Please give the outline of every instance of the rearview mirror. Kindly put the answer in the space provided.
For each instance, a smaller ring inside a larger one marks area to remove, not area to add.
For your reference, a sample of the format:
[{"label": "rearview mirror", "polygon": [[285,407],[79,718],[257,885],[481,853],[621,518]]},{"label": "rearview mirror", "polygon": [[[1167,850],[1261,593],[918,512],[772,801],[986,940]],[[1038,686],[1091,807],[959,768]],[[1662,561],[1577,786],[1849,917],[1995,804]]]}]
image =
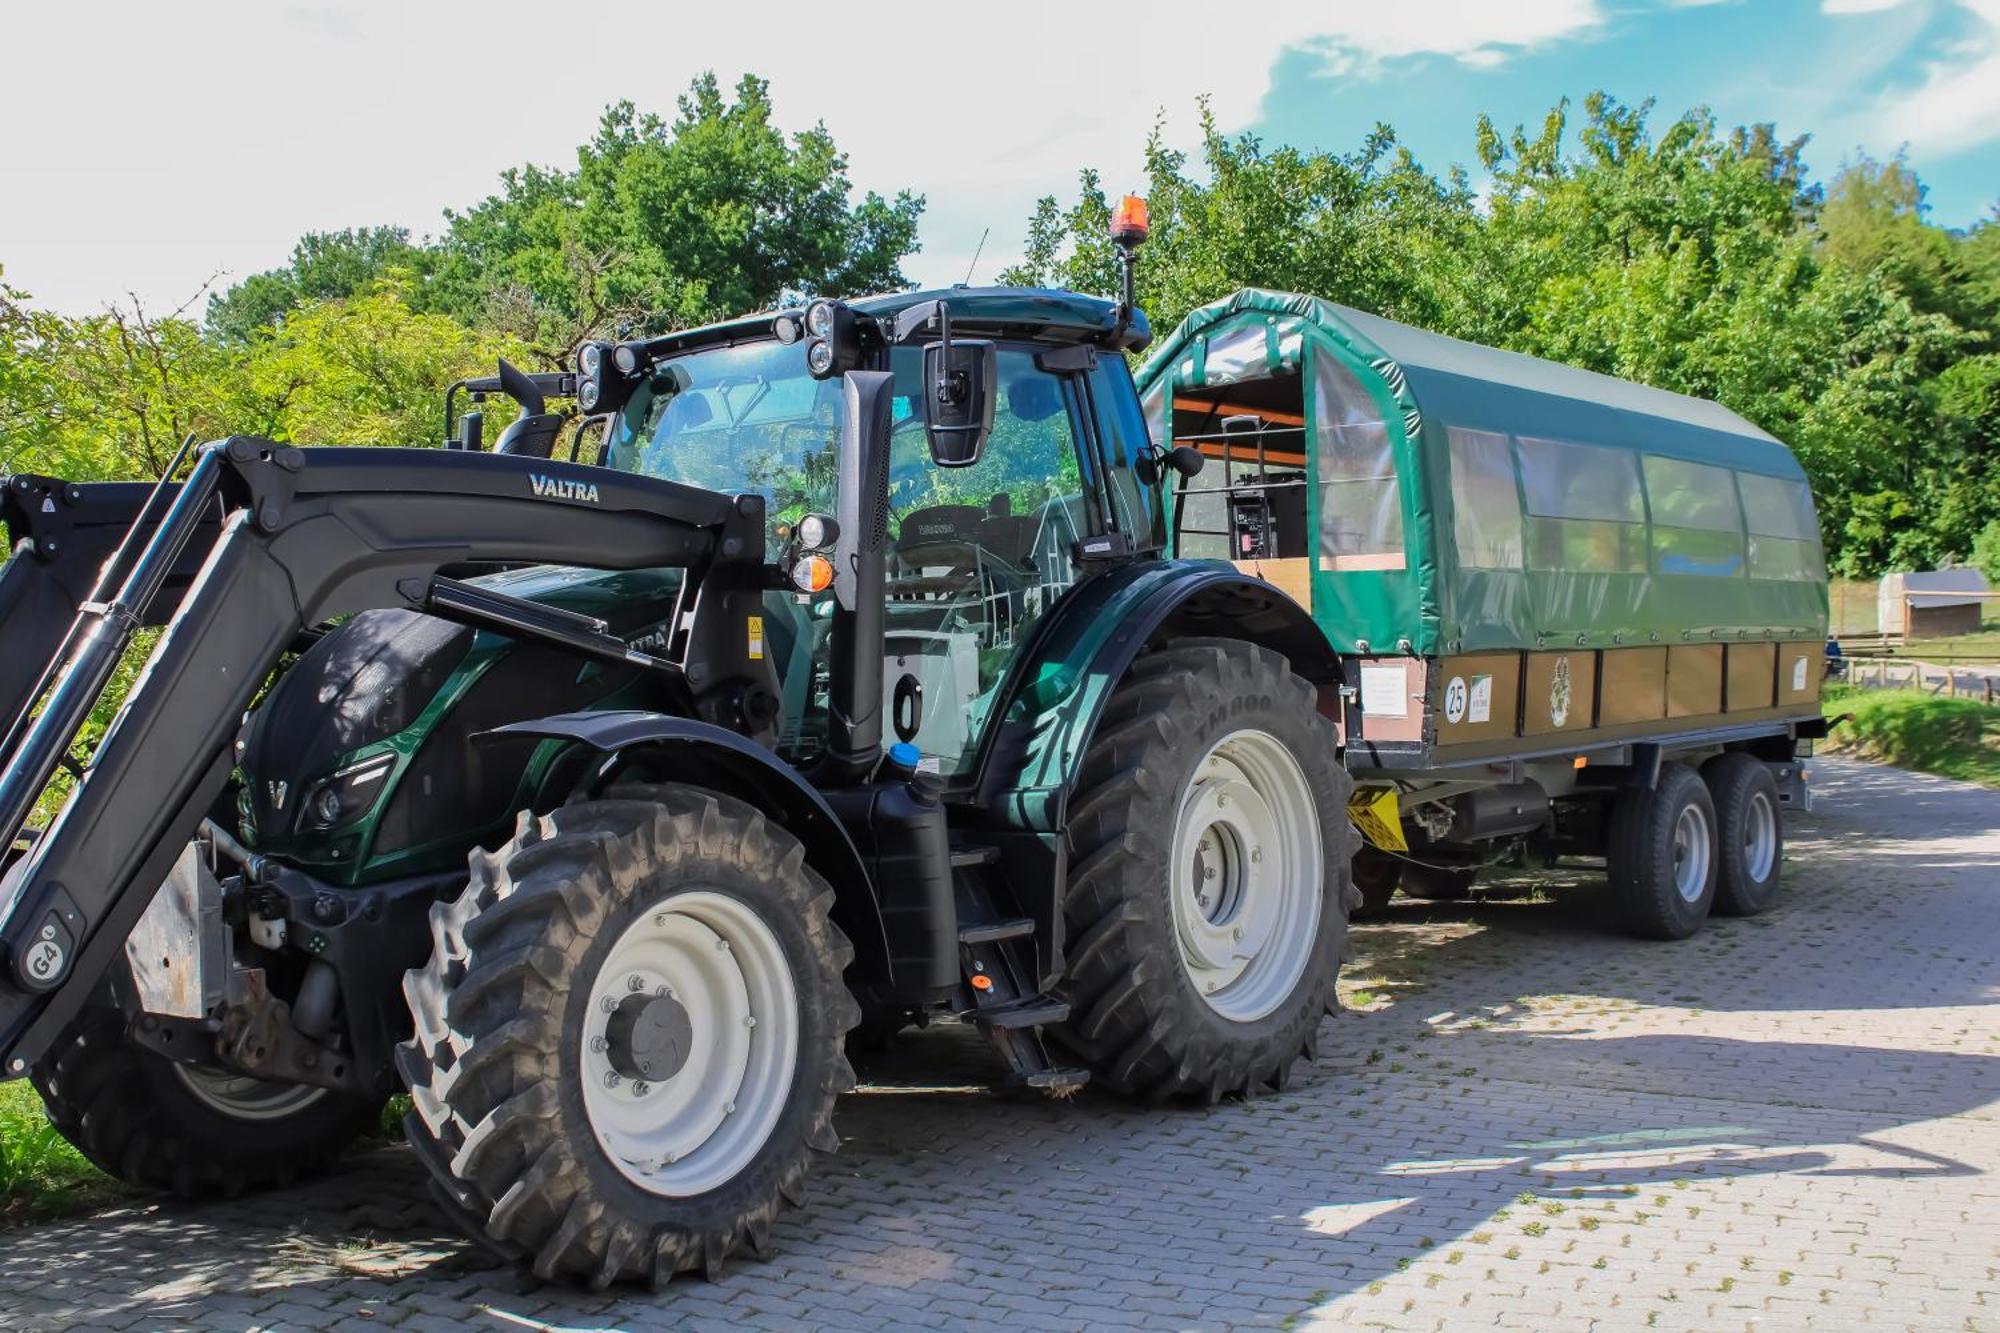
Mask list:
[{"label": "rearview mirror", "polygon": [[998,354],[991,340],[954,339],[926,346],[924,360],[926,428],[933,462],[942,468],[965,467],[977,463],[994,422]]}]

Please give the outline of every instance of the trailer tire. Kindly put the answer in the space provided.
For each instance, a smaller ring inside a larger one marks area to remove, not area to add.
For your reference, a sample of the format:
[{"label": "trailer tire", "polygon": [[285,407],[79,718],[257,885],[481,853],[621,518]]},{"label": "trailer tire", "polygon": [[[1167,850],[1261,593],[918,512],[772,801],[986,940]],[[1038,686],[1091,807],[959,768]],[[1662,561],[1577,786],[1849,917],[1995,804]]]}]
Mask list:
[{"label": "trailer tire", "polygon": [[1425,901],[1450,901],[1467,897],[1476,881],[1479,870],[1472,867],[1444,867],[1412,862],[1404,868],[1401,887],[1406,896]]},{"label": "trailer tire", "polygon": [[238,1078],[175,1062],[131,1041],[123,1013],[109,1004],[92,1004],[75,1020],[31,1073],[54,1128],[95,1166],[126,1183],[187,1198],[236,1197],[249,1191],[286,1184],[324,1172],[356,1138],[380,1126],[381,1100],[347,1096],[327,1090]]},{"label": "trailer tire", "polygon": [[1620,791],[1613,805],[1606,851],[1608,879],[1627,927],[1641,937],[1665,940],[1684,939],[1700,931],[1716,897],[1718,844],[1715,809],[1706,785],[1692,768],[1680,762],[1662,764],[1654,790],[1634,787]]},{"label": "trailer tire", "polygon": [[831,1119],[836,1097],[854,1086],[843,1039],[861,1015],[842,978],[853,948],[829,918],[834,892],[805,861],[802,844],[743,801],[704,789],[669,784],[647,789],[647,799],[594,800],[520,818],[514,839],[496,853],[473,852],[469,885],[459,900],[432,908],[433,959],[404,980],[416,1034],[397,1054],[413,1102],[405,1127],[449,1213],[491,1247],[546,1279],[663,1284],[689,1269],[716,1277],[741,1248],[768,1255],[771,1227],[783,1206],[800,1204],[812,1159],[838,1150]]},{"label": "trailer tire", "polygon": [[1750,755],[1733,751],[1713,759],[1701,769],[1716,812],[1720,853],[1714,910],[1718,915],[1756,916],[1774,907],[1779,893],[1783,858],[1783,826],[1778,788],[1766,765]]},{"label": "trailer tire", "polygon": [[[1139,658],[1105,706],[1068,809],[1069,873],[1064,902],[1069,964],[1057,991],[1071,1012],[1051,1033],[1113,1091],[1154,1100],[1249,1095],[1260,1085],[1282,1089],[1296,1060],[1314,1055],[1321,1020],[1336,1007],[1334,984],[1346,946],[1349,914],[1359,902],[1350,867],[1360,839],[1346,816],[1351,781],[1340,759],[1333,725],[1317,711],[1315,691],[1277,653],[1236,640],[1181,640]],[[1227,943],[1231,931],[1254,931],[1248,954]],[[1216,939],[1228,956],[1217,964]]]},{"label": "trailer tire", "polygon": [[1403,876],[1403,863],[1394,857],[1369,846],[1363,846],[1353,858],[1351,872],[1359,899],[1354,916],[1377,914],[1387,909],[1397,891]]}]

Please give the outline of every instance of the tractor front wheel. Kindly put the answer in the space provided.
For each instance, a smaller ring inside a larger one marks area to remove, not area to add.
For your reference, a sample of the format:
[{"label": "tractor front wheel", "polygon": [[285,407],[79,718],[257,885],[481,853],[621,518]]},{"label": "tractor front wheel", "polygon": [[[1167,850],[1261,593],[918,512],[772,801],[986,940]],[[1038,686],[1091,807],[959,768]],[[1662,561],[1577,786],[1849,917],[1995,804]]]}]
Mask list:
[{"label": "tractor front wheel", "polygon": [[690,1268],[714,1274],[741,1247],[765,1254],[779,1207],[800,1201],[810,1160],[839,1146],[830,1121],[836,1097],[854,1084],[842,1041],[860,1014],[841,977],[853,950],[828,917],[834,893],[806,864],[801,844],[746,803],[701,789],[670,785],[648,790],[646,800],[596,800],[521,819],[515,839],[495,854],[473,853],[470,884],[458,901],[433,908],[434,957],[404,982],[416,1029],[398,1059],[413,1100],[407,1128],[449,1211],[477,1236],[547,1279],[664,1282]]},{"label": "tractor front wheel", "polygon": [[1181,641],[1138,660],[1105,708],[1068,814],[1070,872],[1064,905],[1070,962],[1061,990],[1072,1011],[1054,1035],[1088,1063],[1101,1083],[1130,1095],[1205,1099],[1283,1085],[1294,1062],[1312,1052],[1322,1017],[1331,1009],[1351,911],[1358,903],[1350,870],[1359,839],[1346,817],[1351,782],[1338,756],[1335,728],[1316,710],[1314,690],[1277,654],[1237,640]]},{"label": "tractor front wheel", "polygon": [[380,1124],[380,1100],[356,1098],[305,1085],[268,1082],[218,1069],[172,1061],[131,1041],[123,1014],[111,1005],[93,1004],[75,1020],[31,1075],[55,1129],[97,1167],[127,1183],[189,1197],[236,1196],[250,1190],[288,1183],[323,1171],[355,1139]]}]

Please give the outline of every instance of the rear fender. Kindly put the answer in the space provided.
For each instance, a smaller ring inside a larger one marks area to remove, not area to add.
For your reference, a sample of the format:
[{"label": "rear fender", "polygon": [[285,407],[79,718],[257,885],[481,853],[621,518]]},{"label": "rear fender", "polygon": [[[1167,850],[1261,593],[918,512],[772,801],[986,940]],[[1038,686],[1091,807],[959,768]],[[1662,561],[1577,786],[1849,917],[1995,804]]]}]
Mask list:
[{"label": "rear fender", "polygon": [[856,948],[850,980],[859,985],[886,985],[890,982],[889,949],[876,893],[860,853],[824,796],[796,771],[767,750],[739,734],[699,720],[646,711],[624,710],[571,713],[502,726],[484,735],[530,735],[572,742],[602,755],[578,786],[582,793],[599,793],[621,779],[683,782],[727,793],[755,806],[800,841],[813,868],[830,883],[837,899],[831,915]]}]

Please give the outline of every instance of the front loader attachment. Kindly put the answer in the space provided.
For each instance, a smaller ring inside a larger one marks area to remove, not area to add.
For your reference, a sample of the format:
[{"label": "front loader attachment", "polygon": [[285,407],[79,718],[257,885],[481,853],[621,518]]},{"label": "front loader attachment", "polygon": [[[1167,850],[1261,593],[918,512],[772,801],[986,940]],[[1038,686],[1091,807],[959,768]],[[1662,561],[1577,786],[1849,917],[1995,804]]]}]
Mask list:
[{"label": "front loader attachment", "polygon": [[[143,482],[73,483],[46,476],[18,474],[0,479],[0,524],[6,528],[9,555],[0,573],[0,720],[20,718],[48,688],[50,671],[83,603],[107,596],[120,572],[110,565],[130,533],[145,538],[180,488],[172,483],[162,489]],[[169,570],[156,598],[138,611],[140,625],[159,626],[171,618],[219,527],[220,507],[212,507],[203,515],[189,553]],[[149,500],[157,512],[145,514]]]},{"label": "front loader attachment", "polygon": [[132,541],[76,612],[56,660],[37,664],[52,681],[44,706],[31,720],[23,704],[8,722],[13,740],[0,757],[0,847],[12,844],[54,772],[65,760],[131,639],[191,560],[199,567],[138,681],[52,824],[0,879],[0,1078],[23,1075],[80,1008],[229,780],[240,721],[285,648],[306,628],[356,610],[405,605],[445,614],[434,594],[439,569],[469,561],[512,561],[612,569],[690,568],[714,598],[742,613],[698,616],[677,661],[657,664],[682,675],[699,710],[727,708],[729,691],[753,689],[767,663],[747,661],[745,620],[761,606],[748,592],[763,578],[763,503],[625,473],[536,459],[416,449],[287,448],[249,437],[203,446],[185,483],[141,505]]}]

